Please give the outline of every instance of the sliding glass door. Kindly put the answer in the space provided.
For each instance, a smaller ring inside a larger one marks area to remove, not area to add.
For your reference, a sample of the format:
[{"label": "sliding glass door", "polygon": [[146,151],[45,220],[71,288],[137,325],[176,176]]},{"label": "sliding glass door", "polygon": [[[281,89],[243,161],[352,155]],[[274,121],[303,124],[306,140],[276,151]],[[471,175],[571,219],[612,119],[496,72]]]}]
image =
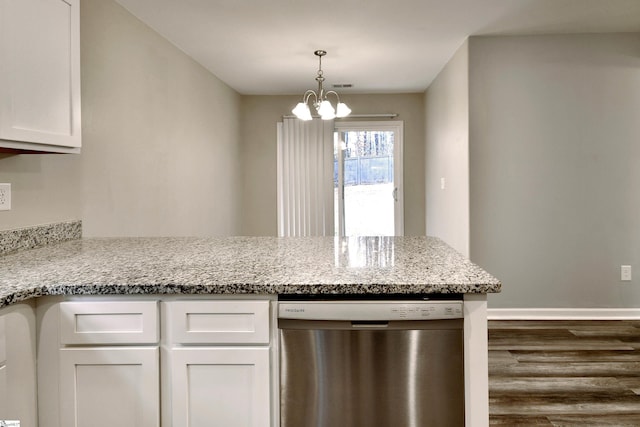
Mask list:
[{"label": "sliding glass door", "polygon": [[339,122],[335,123],[334,144],[334,185],[335,233],[340,236],[403,236],[402,146],[402,133],[403,123],[399,121],[386,121],[384,122]]}]

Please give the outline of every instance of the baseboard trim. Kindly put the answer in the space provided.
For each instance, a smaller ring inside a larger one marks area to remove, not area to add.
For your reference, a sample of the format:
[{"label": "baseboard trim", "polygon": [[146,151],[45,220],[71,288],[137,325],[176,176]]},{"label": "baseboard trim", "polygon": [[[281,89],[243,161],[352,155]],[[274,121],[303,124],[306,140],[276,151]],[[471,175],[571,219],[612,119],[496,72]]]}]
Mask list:
[{"label": "baseboard trim", "polygon": [[493,309],[487,309],[487,316],[489,320],[640,320],[640,309],[620,308],[621,309],[611,308],[604,309],[598,308],[549,308],[503,309],[495,308]]}]

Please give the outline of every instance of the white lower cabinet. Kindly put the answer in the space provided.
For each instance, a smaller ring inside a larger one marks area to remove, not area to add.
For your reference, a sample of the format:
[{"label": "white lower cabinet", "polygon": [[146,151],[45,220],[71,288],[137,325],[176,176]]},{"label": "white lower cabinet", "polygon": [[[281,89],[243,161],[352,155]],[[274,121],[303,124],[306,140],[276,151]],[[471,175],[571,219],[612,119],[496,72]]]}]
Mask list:
[{"label": "white lower cabinet", "polygon": [[172,426],[207,427],[214,425],[229,427],[268,427],[270,423],[270,413],[269,348],[224,348],[207,347],[203,348],[181,348],[173,349],[170,356],[171,386]]},{"label": "white lower cabinet", "polygon": [[[81,301],[64,301],[52,307],[56,315],[58,343],[58,385],[50,390],[58,389],[57,403],[58,423],[53,425],[57,427],[160,427],[160,366],[158,301]],[[52,403],[50,399],[44,401],[45,406]]]},{"label": "white lower cabinet", "polygon": [[9,394],[7,378],[7,355],[6,322],[5,316],[0,315],[0,419],[3,419],[8,413],[7,405]]},{"label": "white lower cabinet", "polygon": [[163,366],[163,374],[166,378],[163,416],[172,421],[169,425],[176,427],[205,427],[214,426],[237,427],[267,427],[272,425],[271,412],[271,376],[270,301],[242,299],[224,300],[197,300],[167,301],[163,307],[166,336]]},{"label": "white lower cabinet", "polygon": [[121,348],[66,348],[61,350],[60,359],[60,425],[67,427],[159,427],[159,349],[155,347],[123,347]]},{"label": "white lower cabinet", "polygon": [[33,303],[18,303],[0,310],[0,420],[19,420],[22,427],[37,427],[37,398],[35,314]]},{"label": "white lower cabinet", "polygon": [[[151,301],[142,298],[78,297],[67,300],[61,297],[45,297],[38,301],[37,322],[38,423],[23,423],[23,427],[256,427],[268,427],[274,425],[272,370],[272,341],[270,300],[248,299],[207,299],[177,300],[165,296]],[[3,354],[2,335],[0,330],[0,413],[9,389]]]}]

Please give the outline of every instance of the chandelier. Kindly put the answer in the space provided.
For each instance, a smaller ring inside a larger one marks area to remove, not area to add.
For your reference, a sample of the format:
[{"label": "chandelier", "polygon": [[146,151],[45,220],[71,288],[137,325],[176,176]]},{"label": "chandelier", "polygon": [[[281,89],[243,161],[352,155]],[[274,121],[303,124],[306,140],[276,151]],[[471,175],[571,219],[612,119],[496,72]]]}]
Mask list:
[{"label": "chandelier", "polygon": [[[303,101],[297,104],[292,112],[299,120],[311,120],[312,118],[308,103],[312,96],[314,99],[313,105],[320,116],[322,120],[330,120],[336,118],[346,117],[351,113],[351,109],[345,104],[341,102],[337,93],[333,90],[325,92],[323,88],[323,84],[324,80],[322,68],[322,58],[327,52],[323,50],[317,50],[313,53],[319,58],[319,68],[315,79],[318,83],[318,88],[317,92],[312,90],[307,90],[303,97]],[[330,95],[334,95],[337,99],[336,109],[333,107],[327,98]]]}]

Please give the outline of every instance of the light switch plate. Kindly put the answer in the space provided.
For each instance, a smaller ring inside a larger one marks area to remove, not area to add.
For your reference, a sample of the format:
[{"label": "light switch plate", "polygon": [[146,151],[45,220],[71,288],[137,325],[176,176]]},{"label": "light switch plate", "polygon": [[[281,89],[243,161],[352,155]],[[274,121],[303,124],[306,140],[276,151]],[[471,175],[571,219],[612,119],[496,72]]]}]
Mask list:
[{"label": "light switch plate", "polygon": [[11,210],[11,184],[7,183],[0,183],[0,211],[5,210]]},{"label": "light switch plate", "polygon": [[629,265],[622,265],[621,268],[621,281],[631,281],[632,279],[632,273],[631,266]]}]

